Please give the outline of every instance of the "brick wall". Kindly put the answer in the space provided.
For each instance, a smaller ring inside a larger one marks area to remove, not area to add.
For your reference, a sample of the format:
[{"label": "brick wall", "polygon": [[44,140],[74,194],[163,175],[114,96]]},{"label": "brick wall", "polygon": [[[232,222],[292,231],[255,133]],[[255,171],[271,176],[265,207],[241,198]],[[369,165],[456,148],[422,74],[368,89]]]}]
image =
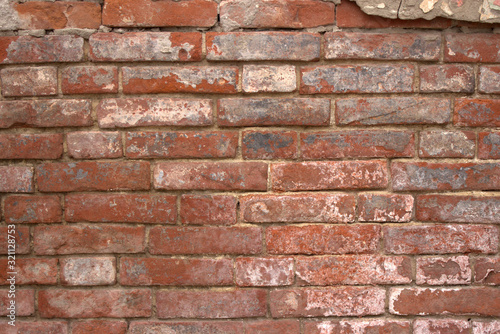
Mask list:
[{"label": "brick wall", "polygon": [[[500,334],[500,261],[499,252],[500,190],[500,39],[494,26],[443,19],[406,21],[367,16],[352,2],[255,0],[161,0],[107,0],[100,2],[10,2],[11,27],[0,36],[1,88],[0,109],[0,278],[0,333],[42,334],[279,333],[296,334],[441,333]],[[9,325],[8,234],[16,230],[16,327]]]}]

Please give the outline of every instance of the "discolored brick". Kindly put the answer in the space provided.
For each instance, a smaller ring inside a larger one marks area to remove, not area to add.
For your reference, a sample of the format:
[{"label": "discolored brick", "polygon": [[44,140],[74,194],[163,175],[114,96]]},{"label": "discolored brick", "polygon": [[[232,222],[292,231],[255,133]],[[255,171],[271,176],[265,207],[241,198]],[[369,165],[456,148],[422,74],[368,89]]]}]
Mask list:
[{"label": "discolored brick", "polygon": [[244,323],[241,321],[183,321],[185,322],[159,321],[148,320],[146,321],[131,321],[129,331],[130,334],[143,334],[149,331],[160,331],[176,333],[203,334],[209,333],[226,334],[232,334],[237,333],[244,327]]},{"label": "discolored brick", "polygon": [[500,93],[500,86],[499,82],[500,78],[500,66],[490,65],[492,66],[481,66],[479,70],[479,85],[478,90],[482,93],[492,93],[496,94]]},{"label": "discolored brick", "polygon": [[429,285],[448,285],[471,284],[471,272],[469,258],[468,256],[453,256],[451,257],[423,257],[417,258],[416,267],[416,283],[420,285],[426,284]]},{"label": "discolored brick", "polygon": [[61,69],[61,75],[62,81],[61,85],[63,94],[93,94],[118,93],[118,71],[116,66],[74,66]]},{"label": "discolored brick", "polygon": [[247,93],[268,92],[292,92],[296,90],[296,71],[294,66],[290,65],[277,66],[259,65],[244,65],[243,69],[242,90]]},{"label": "discolored brick", "polygon": [[43,67],[28,67],[6,68],[2,69],[0,73],[2,84],[2,95],[8,97],[35,96],[48,96],[57,94],[57,85],[58,81],[57,76],[57,69],[54,67],[45,66]]},{"label": "discolored brick", "polygon": [[180,219],[183,224],[192,225],[232,225],[236,224],[237,218],[237,200],[235,197],[227,195],[186,195],[181,195]]},{"label": "discolored brick", "polygon": [[236,285],[241,286],[284,286],[293,284],[294,280],[294,260],[291,258],[238,258],[235,261],[235,277]]},{"label": "discolored brick", "polygon": [[413,333],[416,334],[441,333],[447,333],[445,332],[460,334],[466,334],[470,333],[470,322],[465,320],[445,319],[416,319],[413,324]]},{"label": "discolored brick", "polygon": [[475,274],[474,277],[474,281],[476,284],[493,285],[500,285],[500,258],[497,257],[493,258],[476,258],[474,269]]},{"label": "discolored brick", "polygon": [[480,132],[478,138],[478,147],[479,145],[478,154],[478,158],[483,159],[500,159],[500,132]]},{"label": "discolored brick", "polygon": [[63,285],[76,286],[111,285],[113,285],[116,281],[116,259],[113,257],[95,257],[91,258],[86,257],[82,258],[64,258],[60,260],[61,274],[61,282]]},{"label": "discolored brick", "polygon": [[412,218],[414,199],[412,195],[401,195],[393,194],[389,195],[381,194],[359,194],[358,201],[358,217],[359,221],[388,222],[409,222]]},{"label": "discolored brick", "polygon": [[63,134],[0,134],[0,159],[56,159],[60,158],[63,152]]},{"label": "discolored brick", "polygon": [[4,207],[4,215],[6,224],[25,223],[54,223],[61,222],[62,216],[60,197],[55,195],[43,196],[23,196],[13,195],[5,198]]},{"label": "discolored brick", "polygon": [[[16,320],[15,332],[3,332],[1,333],[12,334],[22,333],[25,334],[68,334],[68,326],[67,322],[63,321],[48,321],[40,320],[30,321]],[[8,320],[0,321],[0,327],[3,331],[4,328],[12,328],[11,325],[8,325]]]},{"label": "discolored brick", "polygon": [[8,258],[6,259],[0,259],[0,279],[1,285],[10,285],[10,282],[6,280],[12,276],[9,272],[15,272],[15,285],[52,285],[57,284],[58,260],[56,259],[30,258],[19,258],[15,259],[15,269],[11,270],[9,261],[13,258]]},{"label": "discolored brick", "polygon": [[420,67],[420,91],[425,93],[440,92],[472,93],[474,92],[475,86],[475,79],[474,68],[469,65],[455,65],[447,64],[445,65],[426,65]]},{"label": "discolored brick", "polygon": [[[30,316],[34,315],[35,311],[35,291],[32,289],[17,289],[15,293],[15,316]],[[0,289],[0,316],[6,316],[10,315],[10,311],[8,308],[12,306],[10,303],[12,299],[8,296],[12,293],[7,289]],[[19,326],[17,318],[15,324],[17,325],[15,329],[22,329],[22,325]],[[3,325],[0,322],[0,328],[7,328],[7,324]],[[12,328],[12,324],[8,326]],[[24,334],[25,332],[21,332]]]},{"label": "discolored brick", "polygon": [[33,167],[17,166],[0,166],[0,193],[5,192],[14,192],[29,193],[34,192],[33,175]]},{"label": "discolored brick", "polygon": [[246,322],[245,326],[246,334],[272,334],[276,333],[299,334],[300,332],[300,324],[299,320],[288,319],[284,320],[279,320],[273,319],[271,320],[258,320],[254,321]]},{"label": "discolored brick", "polygon": [[500,61],[500,36],[479,33],[475,34],[455,33],[445,34],[445,43],[444,58],[445,62],[496,62]]},{"label": "discolored brick", "polygon": [[406,321],[399,321],[391,320],[378,319],[374,320],[357,321],[353,320],[331,321],[322,320],[324,321],[306,321],[304,334],[314,334],[337,333],[348,334],[365,333],[367,334],[373,331],[386,334],[406,334],[410,333],[410,322]]},{"label": "discolored brick", "polygon": [[480,126],[489,127],[493,127],[500,126],[500,100],[488,99],[474,99],[460,98],[455,100],[455,109],[453,122],[455,126],[469,126],[476,127]]},{"label": "discolored brick", "polygon": [[126,334],[127,330],[127,322],[122,320],[80,320],[72,322],[71,327],[71,334],[79,334],[98,333],[100,332],[110,334]]},{"label": "discolored brick", "polygon": [[477,321],[473,321],[472,325],[473,327],[473,334],[494,334],[500,330],[500,321],[481,321],[483,322]]},{"label": "discolored brick", "polygon": [[470,131],[453,131],[438,130],[434,131],[420,131],[419,156],[423,158],[473,158],[475,154],[475,142],[476,136],[474,132]]},{"label": "discolored brick", "polygon": [[[24,226],[16,226],[15,230],[10,227],[6,226],[2,226],[0,229],[0,254],[5,255],[10,250],[11,253],[15,249],[16,254],[26,254],[30,253],[30,235],[29,228]],[[15,240],[16,240],[14,248],[9,247],[10,243],[8,242],[9,238],[8,235],[10,234],[15,235]],[[14,233],[9,233],[9,231],[14,231]]]},{"label": "discolored brick", "polygon": [[68,153],[72,158],[79,159],[117,158],[123,156],[121,137],[120,132],[100,132],[94,131],[92,132],[71,132],[66,134]]},{"label": "discolored brick", "polygon": [[242,154],[244,159],[262,159],[266,160],[281,159],[295,159],[298,154],[298,134],[294,131],[259,131],[249,130],[243,132],[242,139]]}]

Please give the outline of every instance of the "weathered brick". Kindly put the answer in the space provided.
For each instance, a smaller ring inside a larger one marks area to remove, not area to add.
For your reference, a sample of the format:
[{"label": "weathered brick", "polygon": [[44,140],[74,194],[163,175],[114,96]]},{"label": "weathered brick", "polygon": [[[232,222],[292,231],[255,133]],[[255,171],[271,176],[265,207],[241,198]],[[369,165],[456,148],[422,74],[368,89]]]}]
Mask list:
[{"label": "weathered brick", "polygon": [[407,222],[411,220],[413,211],[414,199],[412,195],[403,195],[393,194],[389,195],[381,194],[360,194],[358,202],[359,221],[388,222]]},{"label": "weathered brick", "polygon": [[57,284],[57,274],[58,270],[57,267],[58,259],[24,258],[17,258],[15,261],[15,269],[11,270],[7,259],[0,259],[0,266],[1,270],[0,275],[0,284],[5,285],[11,284],[7,280],[10,276],[7,272],[16,272],[16,276],[15,285],[36,285]]},{"label": "weathered brick", "polygon": [[41,320],[29,321],[24,321],[16,319],[16,326],[14,327],[8,324],[8,320],[0,321],[0,333],[5,334],[17,334],[21,333],[26,334],[68,334],[68,326],[67,322],[59,321],[45,321]]},{"label": "weathered brick", "polygon": [[500,86],[499,82],[500,78],[500,66],[481,66],[479,72],[479,92],[486,93],[500,93]]},{"label": "weathered brick", "polygon": [[270,291],[270,306],[272,317],[315,317],[338,316],[355,316],[378,315],[384,313],[385,295],[385,290],[377,287],[336,287],[332,288],[315,288],[299,289],[295,288]]},{"label": "weathered brick", "polygon": [[115,283],[116,279],[116,259],[113,257],[95,257],[91,258],[85,257],[83,258],[66,258],[60,259],[61,273],[61,283],[64,285],[74,286],[89,285],[111,285]]},{"label": "weathered brick", "polygon": [[430,221],[460,223],[500,223],[500,197],[486,197],[464,196],[442,195],[418,195],[416,203],[416,219],[420,221]]},{"label": "weathered brick", "polygon": [[93,123],[91,112],[92,107],[90,101],[86,100],[37,100],[32,101],[4,101],[0,102],[0,128],[9,128],[15,126],[42,127],[72,127],[91,126]]},{"label": "weathered brick", "polygon": [[445,45],[444,60],[447,62],[500,62],[500,36],[489,34],[475,34],[455,33],[445,34]]},{"label": "weathered brick", "polygon": [[157,223],[162,223],[175,224],[177,216],[176,201],[176,196],[157,194],[69,194],[65,196],[65,217],[68,222],[79,222],[83,221],[94,222]]},{"label": "weathered brick", "polygon": [[71,323],[71,334],[83,334],[96,333],[119,334],[127,334],[127,322],[123,320],[80,320]]},{"label": "weathered brick", "polygon": [[254,227],[173,227],[155,226],[150,230],[149,249],[151,254],[166,254],[170,255],[179,254],[255,254],[260,253],[262,246],[262,232],[260,228]]},{"label": "weathered brick", "polygon": [[196,259],[192,258],[186,259],[146,258],[130,258],[122,257],[120,261],[120,285],[143,285],[147,286],[160,285],[190,286],[194,285],[199,286],[211,286],[232,285],[233,281],[233,264],[231,259]]},{"label": "weathered brick", "polygon": [[274,226],[266,228],[266,236],[267,250],[269,254],[337,254],[360,253],[374,253],[378,247],[380,236],[380,225],[318,225],[296,226]]},{"label": "weathered brick", "polygon": [[238,67],[196,67],[192,66],[190,67],[126,67],[122,68],[123,78],[123,93],[128,94],[155,93],[237,93],[238,89]]},{"label": "weathered brick", "polygon": [[243,68],[242,90],[247,93],[268,92],[292,92],[296,90],[296,73],[295,66],[289,65],[278,66],[260,65],[245,65]]},{"label": "weathered brick", "polygon": [[425,93],[438,92],[442,92],[473,93],[475,88],[475,79],[474,68],[469,65],[463,65],[447,64],[445,65],[428,65],[420,66],[420,91]]},{"label": "weathered brick", "polygon": [[435,163],[419,162],[415,163],[397,162],[391,164],[392,183],[393,189],[397,191],[420,190],[496,190],[500,189],[500,164],[496,163]]},{"label": "weathered brick", "polygon": [[309,285],[364,285],[387,284],[407,284],[411,282],[411,263],[409,257],[385,257],[374,255],[358,255],[354,256],[318,257],[296,257],[296,272],[298,285],[306,286]]},{"label": "weathered brick", "polygon": [[232,225],[236,224],[237,218],[237,200],[234,196],[218,195],[186,195],[181,195],[180,214],[180,219],[183,224],[194,225]]},{"label": "weathered brick", "polygon": [[140,61],[200,61],[202,57],[202,35],[198,32],[130,32],[125,34],[111,33],[98,33],[94,34],[89,38],[90,50],[89,56],[92,61],[117,61],[121,62]]},{"label": "weathered brick", "polygon": [[31,96],[42,96],[57,95],[57,69],[54,67],[45,66],[43,67],[30,67],[6,68],[1,70],[0,73],[2,84],[2,95],[8,97]]},{"label": "weathered brick", "polygon": [[0,166],[0,192],[20,192],[27,193],[34,192],[33,177],[33,167],[17,166]]},{"label": "weathered brick", "polygon": [[161,162],[156,164],[154,171],[154,187],[157,189],[182,190],[255,190],[265,191],[267,188],[267,172],[268,168],[267,164],[259,162]]},{"label": "weathered brick", "polygon": [[297,158],[298,152],[298,134],[294,131],[261,131],[249,130],[243,132],[242,143],[242,155],[244,159],[261,159],[265,160],[280,159],[293,159]]},{"label": "weathered brick", "polygon": [[471,270],[468,256],[453,256],[451,257],[433,257],[417,258],[416,267],[416,283],[420,285],[424,284],[431,285],[446,285],[471,284]]},{"label": "weathered brick", "polygon": [[280,191],[324,190],[335,189],[360,189],[383,188],[388,184],[386,163],[382,161],[326,161],[324,162],[277,163],[271,165],[271,176],[273,190]]},{"label": "weathered brick", "polygon": [[131,98],[127,99],[109,99],[101,100],[96,109],[100,128],[123,128],[141,126],[204,126],[212,124],[212,111],[211,100],[194,100],[162,98]]},{"label": "weathered brick", "polygon": [[466,334],[470,333],[470,324],[467,320],[444,319],[416,319],[413,324],[413,334],[444,333]]},{"label": "weathered brick", "polygon": [[207,50],[207,60],[224,61],[278,60],[303,61],[315,61],[320,59],[320,34],[297,32],[257,32],[227,33],[207,32],[206,36]]},{"label": "weathered brick", "polygon": [[120,132],[100,132],[94,131],[92,132],[71,132],[66,135],[68,151],[68,155],[76,159],[92,159],[113,158],[117,158],[123,156],[121,137]]},{"label": "weathered brick", "polygon": [[474,158],[475,152],[475,142],[476,136],[474,132],[470,131],[455,131],[438,130],[434,131],[420,131],[419,152],[419,157],[424,158]]},{"label": "weathered brick", "polygon": [[352,98],[336,100],[336,123],[339,125],[377,125],[400,124],[446,124],[451,121],[452,113],[449,99],[433,98],[397,97],[391,97],[389,98]]},{"label": "weathered brick", "polygon": [[123,27],[177,27],[182,26],[205,27],[211,27],[217,22],[217,3],[211,0],[169,1],[133,0],[108,0],[104,3],[102,20],[104,25]]},{"label": "weathered brick", "polygon": [[474,279],[475,284],[495,285],[500,285],[500,258],[496,257],[497,258],[476,258],[474,269],[475,274]]},{"label": "weathered brick", "polygon": [[245,324],[245,334],[272,334],[276,333],[299,334],[300,332],[300,324],[299,320],[279,320],[274,319],[270,320],[259,320],[247,322]]},{"label": "weathered brick", "polygon": [[149,320],[145,321],[131,321],[128,334],[141,334],[148,333],[148,331],[157,331],[169,333],[204,334],[210,333],[223,334],[232,334],[240,332],[244,327],[244,323],[241,321],[219,321],[215,322],[211,321],[210,322],[204,321],[188,321],[184,322],[158,321]]},{"label": "weathered brick", "polygon": [[[169,290],[157,292],[157,309],[159,318],[237,318],[258,317],[266,316],[266,298],[267,294],[265,290],[257,289],[249,289],[241,290],[236,290],[215,291],[207,290]],[[182,303],[178,302],[182,299]]]},{"label": "weathered brick", "polygon": [[400,226],[384,226],[383,231],[385,242],[385,251],[390,254],[435,254],[458,253],[496,253],[498,247],[499,239],[498,231],[495,226],[483,225],[465,225],[422,225]]},{"label": "weathered brick", "polygon": [[383,34],[352,32],[329,32],[325,34],[325,58],[328,59],[390,59],[432,60],[437,61],[439,58],[441,42],[441,35],[437,33],[397,33]]},{"label": "weathered brick", "polygon": [[25,223],[54,223],[61,222],[62,216],[62,210],[59,196],[20,196],[14,195],[5,198],[4,207],[5,207],[4,214],[6,224]]},{"label": "weathered brick", "polygon": [[[15,316],[29,316],[34,315],[35,311],[35,295],[34,290],[30,289],[16,289],[15,294]],[[5,316],[10,315],[10,310],[7,308],[11,306],[10,302],[14,299],[9,298],[10,290],[6,289],[0,289],[0,316]],[[18,327],[18,319],[16,319],[16,326],[14,327],[15,333],[27,333],[23,331],[17,331]],[[2,328],[2,324],[0,324],[0,333],[4,333]],[[13,327],[10,324],[9,327]]]},{"label": "weathered brick", "polygon": [[295,195],[250,195],[240,197],[241,211],[242,218],[245,222],[258,223],[326,223],[353,222],[355,218],[355,211],[356,201],[354,196],[349,194],[320,194],[314,193],[306,194],[302,193]]},{"label": "weathered brick", "polygon": [[500,126],[500,100],[486,99],[474,99],[458,98],[455,103],[455,109],[453,123],[457,126],[469,126],[476,127],[480,126],[489,127],[493,127]]},{"label": "weathered brick", "polygon": [[481,287],[479,288],[394,288],[390,289],[389,308],[390,313],[398,315],[439,315],[444,314],[461,315],[500,316],[500,290],[487,287]]},{"label": "weathered brick", "polygon": [[271,257],[267,258],[237,258],[235,261],[235,281],[238,286],[284,286],[293,284],[294,280],[294,262],[292,258]]},{"label": "weathered brick", "polygon": [[412,65],[338,65],[333,66],[305,67],[301,68],[301,73],[300,94],[306,94],[329,93],[395,93],[412,92],[415,70]]},{"label": "weathered brick", "polygon": [[[13,234],[15,235],[15,254],[28,254],[30,251],[30,235],[29,228],[27,227],[16,226],[15,231]],[[0,254],[4,255],[8,253],[8,249],[12,253],[13,249],[9,248],[10,243],[8,242],[9,238],[8,236],[9,234],[8,232],[15,229],[10,228],[7,226],[0,226]]]},{"label": "weathered brick", "polygon": [[410,325],[409,321],[400,321],[380,319],[375,320],[355,321],[348,320],[338,321],[305,321],[304,334],[321,334],[330,333],[353,334],[361,333],[362,334],[374,333],[395,334],[410,334]]},{"label": "weathered brick", "polygon": [[301,99],[292,98],[274,99],[263,98],[257,99],[250,99],[234,98],[232,99],[220,99],[218,102],[218,122],[219,126],[259,126],[288,125],[311,126],[325,126],[330,124],[330,99],[309,99],[305,98]]},{"label": "weathered brick", "polygon": [[145,228],[142,226],[136,226],[102,225],[97,226],[89,225],[62,225],[56,226],[52,225],[46,226],[36,226],[34,230],[34,250],[37,255],[76,254],[126,253],[136,253],[143,252],[145,248]]},{"label": "weathered brick", "polygon": [[63,134],[0,134],[0,159],[56,159],[60,158],[63,152]]},{"label": "weathered brick", "polygon": [[309,160],[335,159],[349,157],[364,157],[368,158],[377,157],[385,157],[389,158],[400,157],[412,157],[414,154],[415,138],[414,133],[407,131],[359,130],[349,130],[351,131],[319,132],[309,132],[301,134],[301,146],[302,158]]},{"label": "weathered brick", "polygon": [[[86,318],[107,317],[112,318],[135,317],[149,317],[151,314],[151,302],[152,300],[151,291],[146,289],[131,289],[87,290],[74,290],[52,289],[50,290],[43,290],[38,292],[38,309],[39,313],[42,318]],[[80,302],[74,303],[75,299]]]},{"label": "weathered brick", "polygon": [[500,330],[500,321],[496,320],[498,321],[485,321],[481,322],[477,321],[473,321],[472,325],[473,327],[473,334],[494,334],[499,332]]},{"label": "weathered brick", "polygon": [[61,85],[63,94],[90,94],[113,93],[118,93],[118,72],[116,66],[76,66],[64,68],[61,71],[62,84]]},{"label": "weathered brick", "polygon": [[479,145],[478,154],[478,158],[483,159],[500,159],[500,132],[480,132],[478,139],[478,147]]},{"label": "weathered brick", "polygon": [[132,158],[224,158],[235,157],[238,144],[238,133],[226,131],[183,131],[181,132],[128,132],[126,136],[125,151],[127,157]]},{"label": "weathered brick", "polygon": [[83,51],[84,39],[80,37],[69,35],[53,35],[39,38],[28,36],[18,36],[0,37],[0,63],[7,64],[32,63],[63,62],[78,62],[82,60],[84,55]]}]

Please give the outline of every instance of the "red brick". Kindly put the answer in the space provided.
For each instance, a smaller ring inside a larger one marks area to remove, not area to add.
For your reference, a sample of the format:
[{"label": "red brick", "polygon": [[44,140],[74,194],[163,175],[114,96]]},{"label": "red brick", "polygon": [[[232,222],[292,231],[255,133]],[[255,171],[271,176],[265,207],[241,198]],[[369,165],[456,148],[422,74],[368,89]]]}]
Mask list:
[{"label": "red brick", "polygon": [[300,94],[333,93],[394,93],[413,92],[413,84],[415,73],[413,65],[339,65],[335,66],[301,67],[301,73]]},{"label": "red brick", "polygon": [[411,195],[401,195],[393,194],[389,195],[381,194],[360,194],[359,196],[358,209],[359,215],[358,217],[359,221],[388,222],[407,222],[411,220],[412,216],[414,200]]},{"label": "red brick", "polygon": [[446,124],[451,121],[452,113],[449,99],[433,98],[396,97],[382,98],[356,98],[340,99],[335,101],[336,119],[337,125],[369,125],[410,124]]},{"label": "red brick", "polygon": [[387,185],[387,170],[386,163],[382,161],[326,161],[324,162],[277,163],[271,165],[271,169],[272,189],[278,191],[326,190],[333,189],[358,189],[385,188]]},{"label": "red brick", "polygon": [[238,144],[238,133],[226,131],[184,131],[180,132],[127,132],[125,147],[127,157],[132,158],[226,158],[235,157]]},{"label": "red brick", "polygon": [[383,233],[385,241],[385,252],[391,254],[435,254],[458,253],[496,253],[497,251],[499,240],[498,230],[494,226],[484,225],[465,225],[451,224],[449,225],[422,225],[400,226],[384,226]]},{"label": "red brick", "polygon": [[123,93],[128,94],[161,93],[237,93],[238,89],[238,75],[239,71],[238,67],[192,67],[126,67],[122,68],[123,78]]},{"label": "red brick", "polygon": [[120,285],[143,285],[147,286],[162,285],[187,286],[211,286],[232,285],[233,281],[233,264],[231,259],[193,259],[195,258],[183,259],[153,258],[130,258],[122,257],[120,261]]},{"label": "red brick", "polygon": [[5,198],[4,204],[5,208],[4,213],[6,224],[21,223],[54,223],[61,222],[62,216],[62,211],[59,196],[10,196]]},{"label": "red brick", "polygon": [[325,59],[379,59],[383,60],[388,59],[434,60],[435,61],[439,60],[441,41],[441,35],[437,33],[391,33],[383,34],[351,32],[327,32],[325,35]]},{"label": "red brick", "polygon": [[143,252],[145,248],[145,228],[141,226],[97,225],[62,225],[56,226],[52,225],[46,226],[41,226],[36,226],[34,230],[34,250],[37,255],[90,254],[113,253],[136,253]]},{"label": "red brick", "polygon": [[359,253],[373,253],[377,251],[380,237],[380,227],[377,225],[366,225],[318,225],[296,226],[274,226],[266,228],[266,236],[267,250],[269,254],[336,254]]},{"label": "red brick", "polygon": [[33,177],[33,167],[17,166],[0,166],[0,192],[20,192],[27,193],[34,192]]},{"label": "red brick", "polygon": [[248,322],[245,323],[245,334],[273,334],[277,333],[298,334],[300,333],[300,324],[299,320],[260,320]]},{"label": "red brick", "polygon": [[43,29],[48,30],[70,28],[91,29],[98,29],[101,24],[101,7],[98,3],[84,2],[57,2],[34,1],[23,3],[15,3],[14,8],[18,15],[20,23],[20,29],[30,30],[39,29]]},{"label": "red brick", "polygon": [[270,291],[270,306],[272,317],[315,317],[338,316],[355,316],[378,315],[384,313],[385,295],[385,290],[377,287],[337,287],[333,288],[315,288],[299,289],[295,288]]},{"label": "red brick", "polygon": [[325,126],[330,124],[330,99],[298,99],[294,98],[272,99],[265,98],[255,99],[250,99],[234,98],[232,99],[222,99],[218,100],[218,122],[219,126],[270,126],[277,125],[320,126]]},{"label": "red brick", "polygon": [[475,274],[474,279],[475,284],[495,285],[500,285],[500,258],[496,257],[497,258],[476,258],[474,269]]},{"label": "red brick", "polygon": [[463,65],[447,64],[445,65],[425,65],[420,67],[420,91],[425,93],[438,92],[448,92],[473,93],[475,88],[475,79],[474,68],[469,65]]},{"label": "red brick", "polygon": [[182,254],[257,254],[261,252],[262,244],[262,232],[260,228],[254,227],[173,227],[155,226],[150,230],[149,247],[150,254],[165,254],[169,255]]},{"label": "red brick", "polygon": [[0,284],[5,285],[10,285],[7,280],[10,276],[7,272],[16,272],[15,278],[16,276],[15,285],[34,285],[57,284],[57,274],[58,270],[57,266],[58,260],[54,259],[26,258],[19,258],[15,259],[15,269],[10,268],[8,261],[9,259],[0,259]]},{"label": "red brick", "polygon": [[500,80],[500,66],[481,66],[479,72],[479,86],[478,91],[484,93],[500,93],[500,85],[498,81]]},{"label": "red brick", "polygon": [[123,320],[80,320],[72,323],[71,328],[71,334],[86,334],[95,333],[118,334],[127,334],[127,322]]},{"label": "red brick", "polygon": [[91,112],[91,105],[90,101],[84,100],[48,100],[28,101],[4,101],[0,102],[0,128],[8,128],[16,126],[41,127],[72,127],[91,126],[93,123]]},{"label": "red brick", "polygon": [[84,39],[80,37],[69,35],[55,35],[51,36],[45,36],[40,38],[29,36],[18,36],[0,37],[0,63],[7,64],[32,63],[63,62],[78,62],[83,60],[84,51],[83,53]]},{"label": "red brick", "polygon": [[56,159],[60,158],[63,152],[63,134],[0,134],[0,159]]},{"label": "red brick", "polygon": [[413,324],[413,333],[416,334],[442,333],[467,334],[470,333],[470,323],[466,320],[442,319],[416,319]]},{"label": "red brick", "polygon": [[172,224],[176,222],[177,217],[176,196],[157,194],[68,194],[65,198],[65,217],[68,222],[79,222],[83,221],[94,222],[153,223],[167,223]]},{"label": "red brick", "polygon": [[377,157],[385,157],[389,158],[398,157],[413,157],[415,149],[415,142],[414,133],[406,131],[360,130],[349,130],[351,131],[319,132],[309,132],[301,134],[301,146],[302,158],[309,160],[318,160],[335,159],[349,157],[364,157],[368,158]]},{"label": "red brick", "polygon": [[235,274],[236,284],[239,286],[281,286],[292,285],[294,282],[294,263],[293,258],[287,258],[276,257],[272,258],[237,258],[235,261]]},{"label": "red brick", "polygon": [[420,221],[430,221],[460,223],[500,223],[500,197],[486,197],[464,196],[442,195],[418,195],[416,203],[416,219]]},{"label": "red brick", "polygon": [[261,131],[249,130],[243,132],[242,143],[242,154],[244,159],[257,159],[262,160],[285,159],[296,159],[298,154],[298,134],[294,131]]},{"label": "red brick", "polygon": [[200,61],[202,58],[202,35],[198,32],[129,32],[124,34],[112,33],[98,33],[94,34],[89,38],[90,50],[89,56],[92,61],[116,61],[120,62],[143,61]]},{"label": "red brick", "polygon": [[241,211],[242,218],[245,222],[258,223],[339,223],[353,222],[355,218],[355,213],[356,201],[354,196],[349,194],[334,194],[302,193],[295,195],[252,195],[240,197]]},{"label": "red brick", "polygon": [[68,67],[61,70],[62,85],[61,85],[63,94],[89,94],[112,93],[118,93],[118,72],[116,66],[75,66],[73,67]]},{"label": "red brick", "polygon": [[488,99],[471,99],[462,98],[456,99],[455,106],[455,110],[453,122],[455,126],[469,126],[476,127],[480,126],[489,127],[495,127],[500,126],[500,100]]},{"label": "red brick", "polygon": [[392,164],[391,168],[393,189],[397,191],[434,190],[496,190],[500,189],[500,164],[496,163],[435,163],[419,162],[415,163],[397,162]]},{"label": "red brick", "polygon": [[168,333],[205,334],[209,333],[220,334],[232,334],[239,333],[245,325],[242,321],[219,321],[215,322],[197,321],[182,322],[158,321],[146,320],[148,321],[131,321],[130,323],[129,334],[142,334],[147,333],[150,331],[156,331]]},{"label": "red brick", "polygon": [[64,258],[60,259],[61,275],[61,284],[70,286],[91,285],[113,285],[116,281],[116,259],[113,257],[95,257],[93,258],[85,257],[83,258]]},{"label": "red brick", "polygon": [[478,143],[479,147],[478,154],[479,159],[500,159],[500,132],[479,132]]},{"label": "red brick", "polygon": [[68,334],[68,325],[66,322],[58,321],[43,321],[39,320],[31,321],[21,321],[17,318],[15,328],[7,323],[8,320],[0,321],[0,334],[19,334],[21,333],[26,334]]},{"label": "red brick", "polygon": [[220,20],[222,27],[226,30],[234,30],[240,28],[309,28],[334,24],[335,20],[335,4],[316,0],[291,0],[285,2],[277,0],[268,1],[262,0],[253,1],[245,0],[223,1],[220,6]]},{"label": "red brick", "polygon": [[445,47],[444,58],[445,62],[500,62],[500,36],[493,34],[475,34],[455,33],[445,34]]},{"label": "red brick", "polygon": [[413,288],[394,288],[390,290],[389,307],[390,313],[398,315],[439,315],[443,314],[460,315],[500,316],[500,290],[492,288],[482,287],[480,288]]},{"label": "red brick", "polygon": [[499,332],[500,330],[500,321],[485,321],[483,322],[473,321],[473,334],[494,334]]},{"label": "red brick", "polygon": [[[16,226],[14,236],[15,234],[15,251],[16,255],[19,254],[28,254],[30,251],[30,235],[28,227],[24,227]],[[8,239],[9,231],[14,229],[10,226],[6,226],[4,227],[0,227],[0,254],[4,255],[8,253],[8,244],[9,246]],[[11,253],[12,255],[12,249],[9,249]]]},{"label": "red brick", "polygon": [[301,61],[315,61],[320,59],[320,34],[297,32],[253,32],[229,33],[207,32],[206,36],[207,54],[207,60],[222,61],[280,60]]},{"label": "red brick", "polygon": [[65,163],[48,163],[37,166],[37,177],[38,189],[43,192],[59,192],[95,190],[99,191],[120,190],[146,190],[150,188],[150,166],[149,162],[126,162],[122,161],[118,162],[103,162],[85,161],[87,162]]},{"label": "red brick", "polygon": [[[107,317],[111,318],[134,317],[149,317],[151,314],[151,304],[152,298],[150,290],[138,289],[82,290],[75,290],[54,289],[50,290],[43,290],[38,292],[38,309],[39,313],[42,318],[86,318]],[[78,299],[78,303],[73,302]]]},{"label": "red brick", "polygon": [[429,285],[447,285],[470,284],[471,280],[471,270],[468,256],[454,256],[452,257],[433,257],[417,258],[416,267],[416,283],[420,285],[426,284]]},{"label": "red brick", "polygon": [[120,132],[99,132],[95,131],[93,132],[73,132],[67,133],[67,138],[68,155],[75,159],[88,159],[111,158],[117,158],[123,156],[121,137]]},{"label": "red brick", "polygon": [[182,224],[195,225],[232,225],[236,224],[237,218],[237,200],[234,196],[218,195],[182,195],[180,207],[180,217]]},{"label": "red brick", "polygon": [[[200,290],[169,290],[157,292],[157,306],[159,318],[223,318],[238,318],[261,317],[266,315],[266,298],[267,294],[265,290],[257,289],[234,289],[222,291]],[[182,303],[178,302],[182,299]]]},{"label": "red brick", "polygon": [[243,91],[247,93],[268,92],[291,92],[295,91],[297,87],[296,83],[297,79],[295,66],[291,65],[274,66],[266,65],[243,65],[242,86]]},{"label": "red brick", "polygon": [[437,131],[420,131],[419,154],[420,158],[474,158],[475,152],[475,142],[476,136],[474,132],[470,131],[448,131],[441,130]]},{"label": "red brick", "polygon": [[355,321],[351,320],[335,321],[309,321],[305,322],[304,333],[307,334],[324,334],[328,333],[351,334],[367,334],[372,333],[395,334],[410,334],[410,323],[407,321],[399,321],[380,319],[375,320]]},{"label": "red brick", "polygon": [[259,162],[161,162],[156,164],[154,171],[154,189],[181,190],[267,190],[267,172],[268,168],[267,164]]},{"label": "red brick", "polygon": [[100,128],[122,128],[142,126],[204,126],[212,124],[212,111],[211,100],[202,99],[194,100],[163,98],[131,98],[127,99],[107,99],[101,100],[96,109]]},{"label": "red brick", "polygon": [[120,27],[178,27],[182,26],[203,27],[211,27],[217,22],[217,2],[210,0],[153,1],[151,0],[108,0],[104,3],[102,20],[104,25]]},{"label": "red brick", "polygon": [[302,286],[313,285],[317,286],[330,285],[364,285],[387,284],[407,284],[411,282],[411,263],[409,257],[383,257],[375,255],[358,255],[354,256],[318,257],[296,257],[296,266],[297,284]]},{"label": "red brick", "polygon": [[0,72],[2,84],[2,95],[7,97],[24,96],[40,96],[57,95],[57,69],[53,67],[44,66],[46,67],[31,67],[9,68],[2,69]]},{"label": "red brick", "polygon": [[[7,309],[12,305],[10,303],[13,299],[15,302],[15,316],[29,316],[34,315],[35,311],[35,295],[34,290],[30,289],[15,289],[15,298],[9,298],[10,290],[8,289],[0,289],[0,316],[5,316],[10,315],[10,310]],[[19,320],[17,318],[15,324],[18,325]],[[0,323],[0,333],[3,333],[1,328],[2,326]],[[25,332],[16,332],[14,333],[27,333]],[[17,325],[15,328],[17,329]]]}]

